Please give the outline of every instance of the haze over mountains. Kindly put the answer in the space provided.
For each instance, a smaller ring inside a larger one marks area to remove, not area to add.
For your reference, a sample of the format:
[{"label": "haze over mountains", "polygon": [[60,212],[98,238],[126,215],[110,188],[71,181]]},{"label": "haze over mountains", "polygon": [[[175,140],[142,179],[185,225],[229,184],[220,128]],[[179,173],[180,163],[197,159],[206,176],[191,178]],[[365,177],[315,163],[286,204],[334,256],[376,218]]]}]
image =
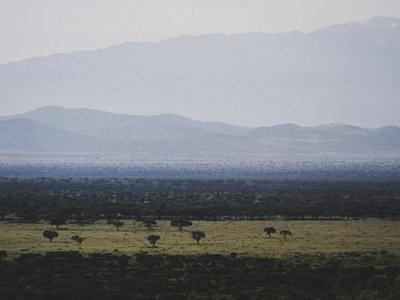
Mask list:
[{"label": "haze over mountains", "polygon": [[[399,125],[400,96],[400,20],[396,18],[375,18],[368,21],[329,26],[310,33],[295,32],[270,34],[264,33],[246,33],[227,36],[220,34],[211,34],[195,37],[180,37],[157,43],[145,43],[129,42],[106,49],[91,51],[79,51],[0,65],[0,96],[2,115],[20,112],[47,105],[78,107],[92,107],[108,111],[118,111],[133,114],[154,115],[168,112],[203,120],[224,120],[234,124],[246,124],[256,126],[291,122],[301,124],[319,124],[337,122],[361,125],[365,127],[379,127],[390,124]],[[106,132],[91,132],[92,128],[83,126],[78,133],[101,139]],[[197,135],[209,135],[211,130],[194,126]],[[146,136],[154,132],[150,127],[134,134]],[[237,145],[236,138],[231,138],[228,145],[242,149],[243,143]],[[227,139],[215,135],[216,144],[225,145]],[[116,139],[133,134],[119,129]],[[160,140],[166,135],[158,130]],[[236,136],[235,128],[230,127],[234,136]],[[221,127],[219,133],[227,134]],[[109,136],[117,133],[111,129]],[[166,120],[172,116],[162,116]],[[174,126],[179,127],[175,119]]]},{"label": "haze over mountains", "polygon": [[197,154],[261,154],[270,153],[289,155],[306,154],[339,155],[400,153],[400,127],[390,126],[374,129],[369,129],[342,124],[332,124],[310,127],[301,127],[294,124],[286,124],[269,127],[250,128],[236,126],[221,122],[202,122],[175,115],[140,116],[117,114],[87,109],[69,109],[58,107],[44,107],[23,114],[0,118],[0,151],[7,152],[33,151],[40,153],[112,153]]}]

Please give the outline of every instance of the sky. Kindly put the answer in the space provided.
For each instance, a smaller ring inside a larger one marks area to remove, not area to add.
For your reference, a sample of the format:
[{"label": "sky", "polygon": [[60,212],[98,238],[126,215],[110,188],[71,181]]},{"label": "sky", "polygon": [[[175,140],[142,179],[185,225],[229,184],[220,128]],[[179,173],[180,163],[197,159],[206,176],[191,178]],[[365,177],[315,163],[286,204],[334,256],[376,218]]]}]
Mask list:
[{"label": "sky", "polygon": [[197,35],[213,32],[226,34],[251,31],[264,32],[297,31],[308,32],[332,24],[366,20],[376,16],[387,16],[400,17],[400,0],[0,0],[0,64],[36,56],[45,56],[57,53],[103,48],[127,41],[157,41],[181,35]]}]

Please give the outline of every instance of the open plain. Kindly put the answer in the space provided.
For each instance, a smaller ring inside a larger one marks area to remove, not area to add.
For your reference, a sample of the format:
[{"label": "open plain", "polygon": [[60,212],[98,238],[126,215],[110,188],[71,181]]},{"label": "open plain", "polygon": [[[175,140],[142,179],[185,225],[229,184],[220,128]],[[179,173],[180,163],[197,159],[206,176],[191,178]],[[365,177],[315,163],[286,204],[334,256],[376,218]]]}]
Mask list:
[{"label": "open plain", "polygon": [[[259,221],[193,221],[193,226],[186,228],[181,232],[175,227],[171,227],[169,220],[158,220],[156,226],[150,230],[143,227],[142,222],[130,220],[124,220],[124,225],[118,232],[115,227],[103,220],[94,224],[84,225],[70,224],[62,225],[58,231],[59,237],[50,242],[41,235],[44,230],[56,230],[54,226],[50,225],[46,222],[41,222],[37,224],[21,224],[0,222],[0,249],[6,250],[10,257],[25,253],[44,253],[50,251],[64,251],[79,250],[83,253],[104,252],[111,252],[129,254],[144,251],[154,254],[193,255],[206,253],[227,255],[234,251],[240,255],[266,257],[272,256],[279,257],[300,253],[307,254],[353,252],[373,252],[388,251],[400,256],[400,221],[365,219],[367,220],[331,221],[324,220],[318,221],[287,221],[283,220]],[[199,246],[191,237],[191,230],[200,230],[205,232],[206,237],[200,241]],[[160,239],[153,249],[147,240],[147,236],[152,234],[159,235]],[[263,231],[264,227],[273,226],[278,231],[269,238]],[[85,238],[80,248],[70,238],[74,235],[79,235]],[[293,235],[288,237],[286,243],[279,234],[279,230],[290,230]]]}]

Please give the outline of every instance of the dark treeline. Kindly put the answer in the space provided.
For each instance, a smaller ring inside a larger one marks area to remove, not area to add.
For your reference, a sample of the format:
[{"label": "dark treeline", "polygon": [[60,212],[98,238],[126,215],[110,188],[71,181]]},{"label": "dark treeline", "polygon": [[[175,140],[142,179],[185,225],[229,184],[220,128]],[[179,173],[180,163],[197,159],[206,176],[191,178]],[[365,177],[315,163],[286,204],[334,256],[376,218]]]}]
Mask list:
[{"label": "dark treeline", "polygon": [[84,257],[78,252],[51,252],[44,255],[38,254],[25,254],[15,258],[0,261],[0,299],[27,299],[31,300],[62,299],[157,299],[161,300],[174,299],[247,299],[291,299],[295,300],[310,299],[400,299],[400,285],[396,284],[400,275],[400,258],[383,252],[364,254],[354,253],[311,256],[300,255],[283,259],[227,256],[217,255],[183,256],[151,255],[139,253],[132,256],[95,253]]},{"label": "dark treeline", "polygon": [[227,218],[250,219],[262,219],[277,215],[292,219],[351,218],[373,217],[380,218],[398,218],[400,214],[400,182],[311,182],[244,180],[158,180],[136,179],[53,179],[49,178],[27,179],[8,178],[2,177],[0,181],[0,218],[13,218],[32,221],[57,217],[74,220],[123,219],[147,217],[160,218],[186,217],[192,219],[220,219]]}]

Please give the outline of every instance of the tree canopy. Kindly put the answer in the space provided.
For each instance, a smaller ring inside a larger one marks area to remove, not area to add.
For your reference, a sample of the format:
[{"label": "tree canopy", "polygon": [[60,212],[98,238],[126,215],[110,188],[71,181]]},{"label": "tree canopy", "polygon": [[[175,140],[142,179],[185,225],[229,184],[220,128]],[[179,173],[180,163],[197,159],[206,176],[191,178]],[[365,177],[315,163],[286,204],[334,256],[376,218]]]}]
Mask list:
[{"label": "tree canopy", "polygon": [[196,241],[198,245],[201,239],[206,237],[205,233],[202,231],[192,231],[191,234],[193,239],[196,240]]},{"label": "tree canopy", "polygon": [[54,231],[44,231],[43,234],[44,237],[50,240],[48,241],[51,243],[54,238],[58,238],[59,236],[58,232]]}]

